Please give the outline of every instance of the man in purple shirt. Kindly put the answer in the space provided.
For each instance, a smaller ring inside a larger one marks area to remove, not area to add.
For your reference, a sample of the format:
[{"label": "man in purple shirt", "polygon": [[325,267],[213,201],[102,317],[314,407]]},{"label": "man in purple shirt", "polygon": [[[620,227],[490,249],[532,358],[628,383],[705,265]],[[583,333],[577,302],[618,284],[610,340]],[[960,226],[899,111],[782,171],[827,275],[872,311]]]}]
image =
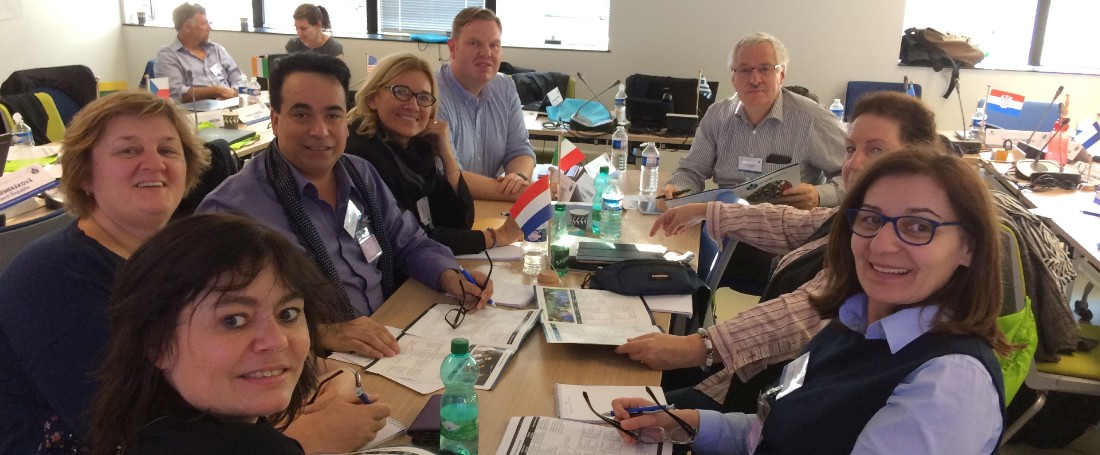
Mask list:
[{"label": "man in purple shirt", "polygon": [[468,308],[483,307],[492,293],[492,286],[483,273],[471,272],[484,290],[464,279],[450,250],[426,236],[416,219],[397,205],[391,192],[368,161],[343,153],[348,133],[345,102],[350,72],[341,60],[306,52],[284,58],[271,76],[271,125],[277,139],[266,150],[248,162],[244,168],[208,195],[200,205],[197,212],[233,212],[261,220],[304,248],[329,278],[342,285],[347,294],[342,309],[344,322],[326,325],[321,342],[324,348],[335,351],[354,352],[373,357],[391,356],[400,351],[397,342],[382,325],[368,318],[408,276],[442,292],[463,297]]}]

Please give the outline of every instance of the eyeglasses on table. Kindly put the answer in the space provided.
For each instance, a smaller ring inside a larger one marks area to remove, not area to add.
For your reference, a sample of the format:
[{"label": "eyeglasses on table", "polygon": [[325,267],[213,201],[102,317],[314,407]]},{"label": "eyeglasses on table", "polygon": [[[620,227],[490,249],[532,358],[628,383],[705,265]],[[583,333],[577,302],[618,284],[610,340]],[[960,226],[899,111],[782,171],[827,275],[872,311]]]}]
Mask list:
[{"label": "eyeglasses on table", "polygon": [[646,444],[657,444],[665,442],[682,445],[693,443],[697,434],[697,430],[665,407],[656,397],[650,387],[646,386],[645,390],[656,405],[662,406],[661,410],[675,421],[680,426],[671,430],[666,430],[661,426],[648,427],[631,431],[623,429],[619,422],[595,410],[586,391],[582,395],[591,411],[598,417],[621,432],[630,436],[637,441]]},{"label": "eyeglasses on table", "polygon": [[[460,280],[460,285],[463,289],[463,293],[457,306],[446,313],[445,320],[453,329],[457,329],[462,323],[469,309],[475,306],[481,298],[465,291],[468,281],[462,276]],[[484,282],[485,284],[475,286],[483,292],[493,272],[494,266],[493,262],[487,250],[483,252],[489,263],[490,268]],[[474,285],[473,283],[468,284]]]}]

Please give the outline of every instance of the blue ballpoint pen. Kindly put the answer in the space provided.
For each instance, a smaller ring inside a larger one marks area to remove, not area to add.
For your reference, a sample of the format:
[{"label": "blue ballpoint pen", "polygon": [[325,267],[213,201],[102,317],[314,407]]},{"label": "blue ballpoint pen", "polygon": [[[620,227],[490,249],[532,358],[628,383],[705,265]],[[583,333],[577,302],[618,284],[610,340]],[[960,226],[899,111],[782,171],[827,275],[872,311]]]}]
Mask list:
[{"label": "blue ballpoint pen", "polygon": [[[670,404],[671,405],[659,405],[631,408],[626,409],[626,410],[630,416],[659,412],[659,411],[675,409],[675,406]],[[610,411],[604,415],[606,415],[610,417],[614,417],[614,411]]]},{"label": "blue ballpoint pen", "polygon": [[362,390],[361,385],[361,376],[358,371],[354,371],[355,383],[355,393],[362,404],[370,405],[372,403],[367,394]]},{"label": "blue ballpoint pen", "polygon": [[[468,281],[476,286],[480,287],[476,281],[468,271],[466,271],[463,267],[459,266],[459,270],[465,277]],[[494,302],[491,298],[487,301],[489,305],[495,306]]]}]

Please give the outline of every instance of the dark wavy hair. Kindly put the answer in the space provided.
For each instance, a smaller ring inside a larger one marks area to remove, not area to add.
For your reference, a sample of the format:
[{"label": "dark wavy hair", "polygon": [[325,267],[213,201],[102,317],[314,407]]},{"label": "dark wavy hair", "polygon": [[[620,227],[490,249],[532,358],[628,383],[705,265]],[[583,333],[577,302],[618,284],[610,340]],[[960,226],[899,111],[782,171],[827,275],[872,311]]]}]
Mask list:
[{"label": "dark wavy hair", "polygon": [[865,94],[858,99],[851,115],[853,121],[861,115],[869,114],[895,121],[898,125],[901,143],[911,145],[921,144],[931,146],[939,144],[939,135],[936,129],[935,114],[919,99],[900,92],[884,91]]},{"label": "dark wavy hair", "polygon": [[[931,331],[952,334],[974,334],[986,340],[998,354],[1005,355],[1017,347],[1008,343],[996,324],[1002,305],[1000,246],[995,210],[989,192],[972,165],[957,157],[946,155],[931,146],[908,146],[901,151],[884,156],[875,161],[846,195],[837,214],[842,216],[847,209],[860,208],[870,187],[885,177],[900,176],[926,176],[944,189],[971,249],[971,266],[959,266],[945,285],[916,306],[938,304],[944,317],[937,319]],[[857,277],[851,243],[852,231],[846,219],[832,224],[826,251],[826,283],[823,289],[811,297],[811,304],[823,318],[835,318],[845,298],[864,291]]]},{"label": "dark wavy hair", "polygon": [[304,299],[303,309],[312,349],[286,409],[270,417],[271,421],[289,424],[299,413],[304,401],[317,387],[316,356],[320,351],[318,328],[321,321],[331,319],[339,291],[297,247],[278,233],[252,220],[234,215],[213,214],[192,216],[170,224],[140,247],[121,269],[112,292],[109,309],[112,331],[104,365],[95,373],[102,384],[91,405],[91,431],[94,454],[113,454],[133,443],[144,426],[160,417],[201,418],[203,413],[187,404],[156,365],[156,360],[170,353],[176,340],[176,329],[186,312],[195,312],[195,303],[210,295],[245,289],[263,270],[271,269],[286,288]]}]

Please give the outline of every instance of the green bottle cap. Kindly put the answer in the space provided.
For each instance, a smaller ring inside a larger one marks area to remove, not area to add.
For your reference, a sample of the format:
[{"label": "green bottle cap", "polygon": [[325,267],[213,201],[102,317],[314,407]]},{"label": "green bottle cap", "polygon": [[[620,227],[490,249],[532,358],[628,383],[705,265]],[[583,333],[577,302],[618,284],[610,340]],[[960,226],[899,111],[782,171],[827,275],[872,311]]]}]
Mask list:
[{"label": "green bottle cap", "polygon": [[463,338],[453,338],[451,344],[451,354],[460,355],[464,355],[469,353],[469,343],[467,339]]},{"label": "green bottle cap", "polygon": [[559,211],[564,212],[566,209],[566,204],[558,202],[555,206],[555,211]]},{"label": "green bottle cap", "polygon": [[601,166],[599,172],[603,174],[608,174],[609,172],[609,167],[607,166]]}]

